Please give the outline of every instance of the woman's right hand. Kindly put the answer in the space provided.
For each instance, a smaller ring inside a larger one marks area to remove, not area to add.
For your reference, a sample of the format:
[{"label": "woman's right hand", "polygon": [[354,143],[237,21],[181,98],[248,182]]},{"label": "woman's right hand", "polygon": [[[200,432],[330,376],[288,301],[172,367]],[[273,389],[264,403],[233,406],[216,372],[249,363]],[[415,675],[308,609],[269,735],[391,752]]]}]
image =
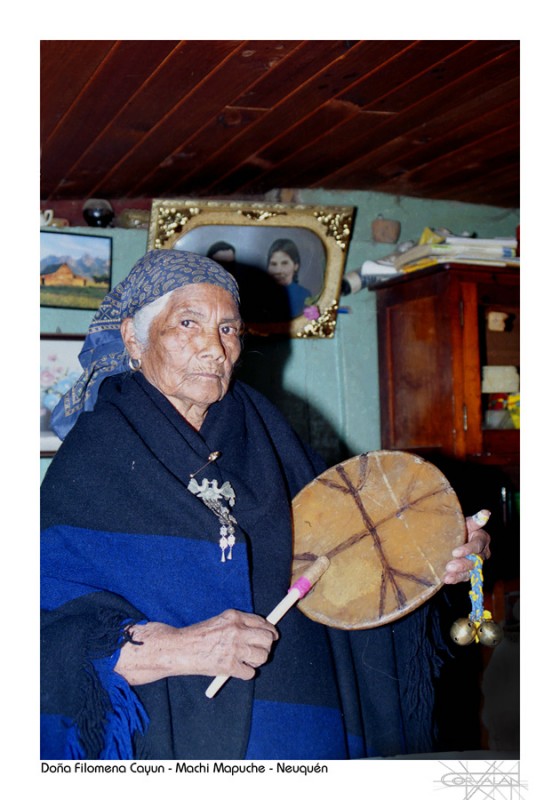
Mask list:
[{"label": "woman's right hand", "polygon": [[141,685],[167,677],[183,675],[227,675],[247,680],[254,677],[256,669],[267,661],[273,644],[279,637],[275,627],[260,616],[230,609],[210,619],[182,628],[176,628],[162,623],[152,622],[131,626],[129,633],[132,640],[123,645],[115,669],[130,685]]}]

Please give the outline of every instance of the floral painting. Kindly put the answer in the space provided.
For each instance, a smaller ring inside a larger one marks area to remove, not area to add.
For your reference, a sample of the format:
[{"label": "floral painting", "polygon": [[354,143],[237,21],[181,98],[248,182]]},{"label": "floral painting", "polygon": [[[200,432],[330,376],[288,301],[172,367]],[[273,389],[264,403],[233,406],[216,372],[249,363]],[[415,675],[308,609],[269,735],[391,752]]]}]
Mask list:
[{"label": "floral painting", "polygon": [[51,413],[62,397],[73,385],[82,372],[78,357],[85,336],[56,335],[41,334],[40,368],[40,448],[42,456],[53,455],[61,444],[60,440],[51,428]]}]

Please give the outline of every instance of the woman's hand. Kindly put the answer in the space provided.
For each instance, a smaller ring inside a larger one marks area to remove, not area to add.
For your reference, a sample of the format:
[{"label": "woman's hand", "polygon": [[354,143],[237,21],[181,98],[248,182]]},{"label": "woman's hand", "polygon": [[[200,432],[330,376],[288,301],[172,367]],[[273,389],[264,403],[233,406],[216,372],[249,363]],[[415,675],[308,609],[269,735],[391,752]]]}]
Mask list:
[{"label": "woman's hand", "polygon": [[[490,558],[490,535],[483,530],[483,526],[489,517],[491,512],[483,510],[473,517],[466,518],[467,532],[467,542],[452,551],[453,559],[447,563],[443,582],[447,584],[456,584],[470,579],[473,563],[465,557],[471,554],[478,554],[484,559]],[[485,517],[485,521],[481,523],[476,520],[476,516]]]},{"label": "woman's hand", "polygon": [[188,675],[202,675],[213,676],[224,674],[247,680],[254,677],[256,669],[267,661],[273,644],[279,637],[275,627],[264,619],[256,615],[230,609],[217,616],[182,629],[155,622],[132,626],[129,631],[133,639],[122,647],[115,669],[131,685],[140,685],[171,676]]}]

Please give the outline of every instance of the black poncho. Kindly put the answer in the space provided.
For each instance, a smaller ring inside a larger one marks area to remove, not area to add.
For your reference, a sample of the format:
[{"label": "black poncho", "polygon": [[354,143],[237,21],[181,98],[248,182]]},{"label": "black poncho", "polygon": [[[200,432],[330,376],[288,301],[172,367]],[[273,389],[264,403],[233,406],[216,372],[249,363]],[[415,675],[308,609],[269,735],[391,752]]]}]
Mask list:
[{"label": "black poncho", "polygon": [[[254,681],[230,680],[212,701],[204,695],[211,678],[199,676],[175,677],[132,688],[113,669],[130,622],[157,621],[184,627],[234,608],[266,616],[289,588],[291,560],[291,498],[325,467],[301,442],[277,410],[256,391],[235,382],[223,400],[210,408],[200,432],[194,431],[167,400],[138,373],[104,380],[94,412],[83,412],[52,462],[42,485],[42,758],[162,759],[337,759],[427,751],[431,748],[432,679],[437,660],[429,638],[429,605],[391,626],[349,634],[324,628],[294,609],[279,623],[280,639]],[[230,559],[222,560],[218,518],[187,488],[191,474],[200,468],[214,450],[222,455],[199,474],[219,486],[229,481],[235,492],[236,541]]]}]

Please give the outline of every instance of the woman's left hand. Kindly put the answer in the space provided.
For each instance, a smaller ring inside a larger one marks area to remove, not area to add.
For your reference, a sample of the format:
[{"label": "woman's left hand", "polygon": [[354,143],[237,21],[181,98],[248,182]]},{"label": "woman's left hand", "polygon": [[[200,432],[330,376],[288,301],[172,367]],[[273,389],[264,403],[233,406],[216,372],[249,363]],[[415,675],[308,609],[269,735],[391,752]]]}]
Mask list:
[{"label": "woman's left hand", "polygon": [[[469,580],[473,564],[470,560],[465,557],[471,554],[478,554],[484,559],[490,558],[490,536],[476,520],[472,517],[466,518],[467,534],[467,541],[465,544],[455,548],[452,552],[453,559],[447,563],[443,582],[447,584],[455,584]],[[483,510],[478,514],[483,515],[490,516],[490,511]]]}]

